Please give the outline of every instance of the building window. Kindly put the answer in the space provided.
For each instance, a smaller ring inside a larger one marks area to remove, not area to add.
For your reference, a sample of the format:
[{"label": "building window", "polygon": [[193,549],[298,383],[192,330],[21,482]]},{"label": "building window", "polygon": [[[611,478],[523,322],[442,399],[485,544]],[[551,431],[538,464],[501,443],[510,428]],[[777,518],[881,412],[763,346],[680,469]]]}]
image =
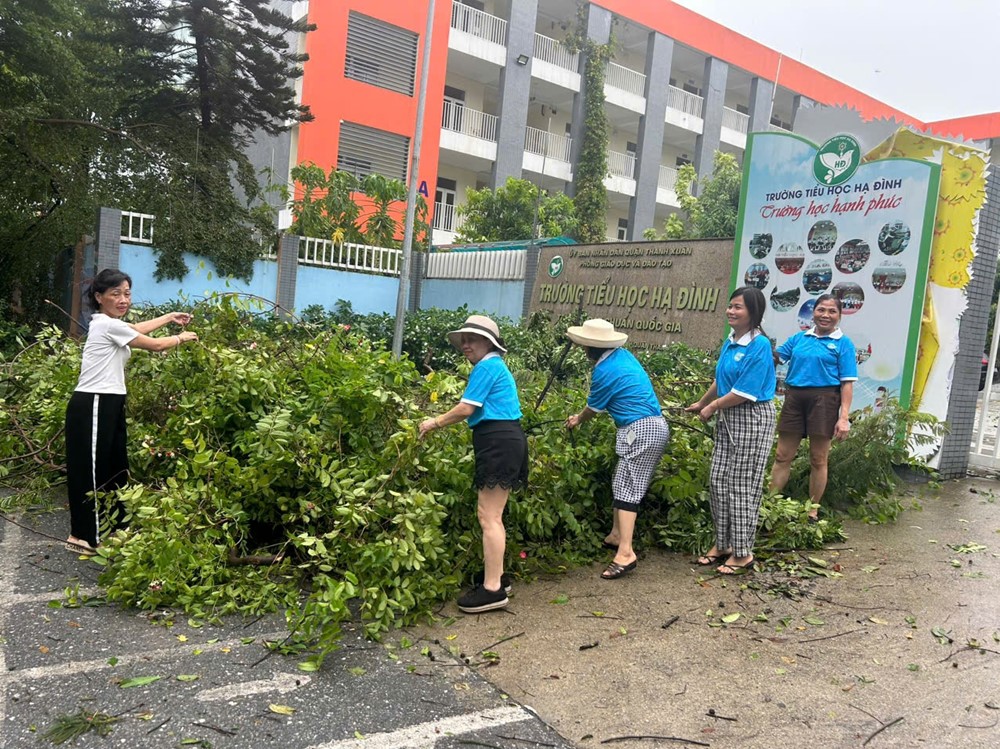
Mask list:
[{"label": "building window", "polygon": [[387,177],[406,181],[410,138],[405,136],[344,121],[341,125],[338,151],[337,168],[351,173],[360,178],[372,173],[377,173]]},{"label": "building window", "polygon": [[679,168],[685,165],[692,163],[692,160],[685,155],[683,155],[676,158],[675,165]]},{"label": "building window", "polygon": [[414,92],[418,35],[408,30],[352,11],[349,15],[345,63],[345,77],[411,96]]},{"label": "building window", "polygon": [[455,230],[455,212],[457,192],[457,184],[455,180],[439,177],[437,181],[434,209],[433,228],[450,232]]},{"label": "building window", "polygon": [[618,218],[617,238],[620,242],[628,239],[628,232],[629,224],[627,218]]}]

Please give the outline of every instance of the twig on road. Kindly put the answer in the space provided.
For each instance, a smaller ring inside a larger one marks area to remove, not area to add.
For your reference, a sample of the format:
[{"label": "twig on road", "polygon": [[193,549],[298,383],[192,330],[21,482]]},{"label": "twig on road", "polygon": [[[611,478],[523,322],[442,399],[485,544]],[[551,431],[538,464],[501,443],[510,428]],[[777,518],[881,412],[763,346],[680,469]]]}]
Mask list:
[{"label": "twig on road", "polygon": [[863,746],[867,746],[868,743],[880,733],[897,724],[903,721],[905,717],[901,716],[883,725],[869,736],[863,743]]}]

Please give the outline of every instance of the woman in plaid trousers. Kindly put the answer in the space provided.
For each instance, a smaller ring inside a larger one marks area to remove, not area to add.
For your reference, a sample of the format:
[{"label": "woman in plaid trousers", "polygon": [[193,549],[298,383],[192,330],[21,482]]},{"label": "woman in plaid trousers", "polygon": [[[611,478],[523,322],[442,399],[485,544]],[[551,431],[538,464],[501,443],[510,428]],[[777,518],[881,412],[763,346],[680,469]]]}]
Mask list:
[{"label": "woman in plaid trousers", "polygon": [[613,526],[603,545],[615,550],[615,556],[600,576],[606,580],[616,580],[637,567],[637,557],[632,545],[635,522],[639,507],[662,456],[669,436],[669,431],[658,400],[648,375],[634,356],[622,347],[629,336],[615,330],[611,323],[602,319],[591,319],[578,326],[570,326],[566,334],[573,342],[584,347],[588,358],[594,367],[586,407],[566,420],[566,427],[571,430],[604,411],[611,416],[617,428],[615,449],[618,457],[612,484],[613,498]]},{"label": "woman in plaid trousers", "polygon": [[723,345],[712,384],[701,399],[687,408],[705,421],[717,414],[710,478],[711,507],[715,531],[715,545],[697,561],[706,566],[722,563],[716,569],[723,575],[752,570],[754,564],[753,547],[756,533],[763,481],[775,429],[775,410],[773,402],[776,381],[771,342],[760,327],[767,302],[761,291],[752,287],[741,287],[731,294],[726,313],[731,332]]}]

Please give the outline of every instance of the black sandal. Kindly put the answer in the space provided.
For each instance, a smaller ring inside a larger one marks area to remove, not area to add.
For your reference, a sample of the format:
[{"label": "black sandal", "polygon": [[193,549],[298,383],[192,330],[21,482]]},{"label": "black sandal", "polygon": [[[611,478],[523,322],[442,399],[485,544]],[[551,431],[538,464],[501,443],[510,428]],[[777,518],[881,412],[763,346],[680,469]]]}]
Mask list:
[{"label": "black sandal", "polygon": [[[725,561],[731,554],[731,552],[721,552],[716,555],[704,555],[700,556],[696,559],[696,563],[701,566],[711,566],[720,562],[720,560]],[[708,561],[701,561],[706,560]]]},{"label": "black sandal", "polygon": [[750,561],[742,565],[734,564],[722,564],[717,569],[717,573],[724,575],[733,575],[748,574],[753,572],[756,559],[751,559]]},{"label": "black sandal", "polygon": [[618,579],[629,572],[633,570],[637,567],[637,560],[634,560],[626,565],[622,565],[612,560],[601,574],[601,579],[610,580]]}]

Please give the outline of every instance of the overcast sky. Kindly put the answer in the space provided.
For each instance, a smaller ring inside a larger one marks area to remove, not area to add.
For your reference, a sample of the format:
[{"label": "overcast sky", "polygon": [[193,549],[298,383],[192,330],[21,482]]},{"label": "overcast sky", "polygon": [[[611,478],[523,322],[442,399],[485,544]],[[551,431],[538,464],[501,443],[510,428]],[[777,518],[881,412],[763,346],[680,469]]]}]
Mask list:
[{"label": "overcast sky", "polygon": [[925,122],[1000,111],[1000,44],[996,38],[1000,25],[1000,0],[673,0],[679,4],[800,61]]}]

